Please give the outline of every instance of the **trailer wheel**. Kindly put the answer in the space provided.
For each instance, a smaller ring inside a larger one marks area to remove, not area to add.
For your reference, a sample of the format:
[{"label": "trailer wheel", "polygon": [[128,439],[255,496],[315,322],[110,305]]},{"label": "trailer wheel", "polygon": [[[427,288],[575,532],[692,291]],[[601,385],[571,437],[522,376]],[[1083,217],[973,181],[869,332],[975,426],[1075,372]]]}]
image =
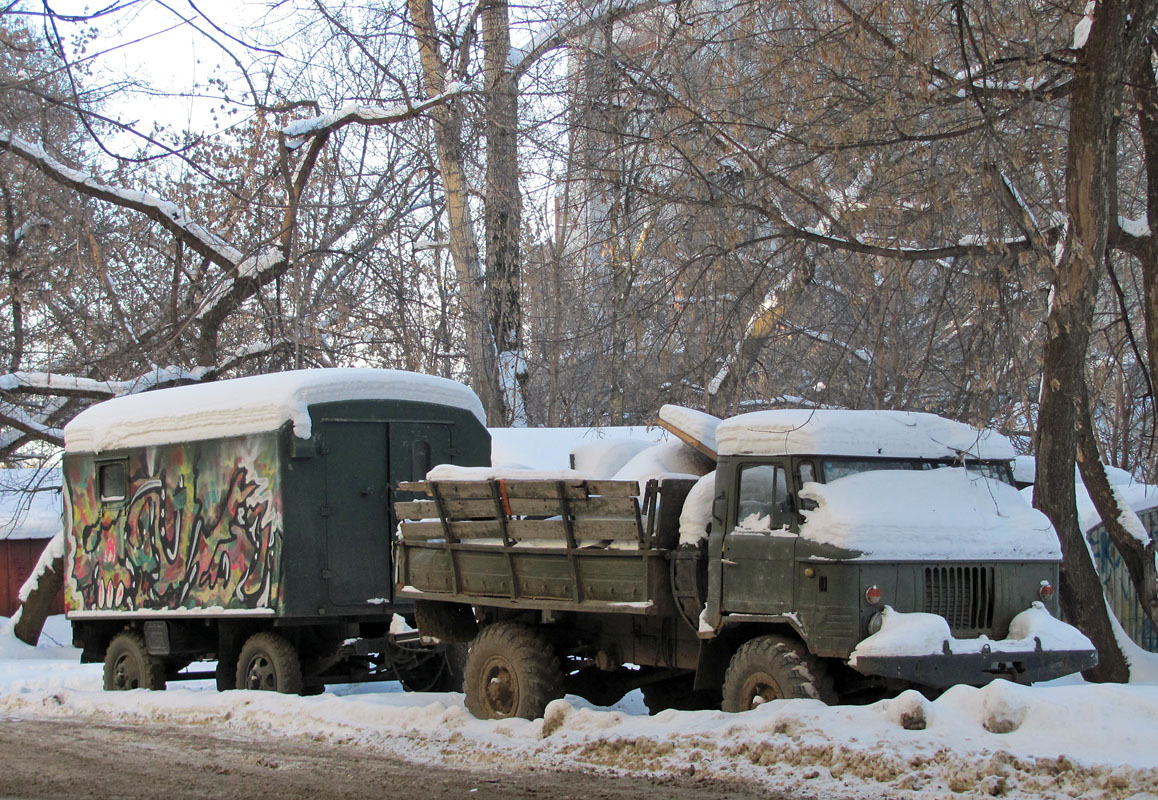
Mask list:
[{"label": "trailer wheel", "polygon": [[732,658],[724,677],[722,711],[737,712],[750,710],[767,701],[778,699],[818,699],[830,703],[836,701],[831,680],[821,662],[808,654],[801,643],[781,636],[769,635],[755,638],[742,645]]},{"label": "trailer wheel", "polygon": [[253,635],[244,643],[237,663],[236,686],[243,689],[275,691],[290,694],[299,693],[304,686],[299,656],[295,648],[285,637],[275,633],[263,632]]},{"label": "trailer wheel", "polygon": [[164,662],[148,654],[144,637],[137,632],[121,632],[113,638],[106,651],[103,676],[105,691],[116,691],[142,688],[152,690],[162,690],[166,687]]},{"label": "trailer wheel", "polygon": [[551,646],[544,638],[526,626],[514,623],[495,623],[483,629],[471,645],[466,661],[464,685],[466,707],[479,719],[499,719],[513,717],[532,719],[542,716],[548,702],[563,696],[563,677],[560,663]]}]

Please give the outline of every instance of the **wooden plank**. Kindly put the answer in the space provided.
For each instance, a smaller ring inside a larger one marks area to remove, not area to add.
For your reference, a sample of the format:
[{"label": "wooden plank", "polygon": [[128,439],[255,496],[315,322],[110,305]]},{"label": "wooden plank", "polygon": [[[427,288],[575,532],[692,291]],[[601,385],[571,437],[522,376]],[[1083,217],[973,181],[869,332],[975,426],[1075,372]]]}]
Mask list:
[{"label": "wooden plank", "polygon": [[632,497],[641,494],[638,481],[612,480],[593,480],[586,483],[590,494],[611,497]]},{"label": "wooden plank", "polygon": [[[580,543],[594,541],[635,541],[638,537],[638,530],[634,520],[626,519],[578,519],[573,522],[575,537]],[[509,536],[517,542],[541,540],[546,541],[564,541],[566,537],[566,528],[562,520],[511,520],[507,522]],[[456,521],[451,523],[453,537],[462,540],[488,538],[501,539],[502,528],[498,519]],[[430,520],[421,522],[405,521],[400,524],[400,533],[404,541],[426,541],[444,539],[447,534],[440,521]]]},{"label": "wooden plank", "polygon": [[[633,518],[636,512],[637,504],[634,496],[623,497],[605,496],[594,496],[569,500],[570,513],[577,519],[588,516],[626,517]],[[509,497],[509,511],[512,516],[556,516],[562,512],[558,499],[544,500]]]},{"label": "wooden plank", "polygon": [[[568,480],[564,481],[567,499],[578,499],[593,496],[627,497],[640,495],[639,484],[634,481],[599,480],[595,481]],[[531,499],[548,499],[557,497],[557,481],[545,479],[505,479],[504,483],[507,496]],[[490,497],[491,481],[438,481],[440,489],[446,499],[484,499]],[[428,481],[401,482],[398,486],[399,491],[430,494]]]},{"label": "wooden plank", "polygon": [[714,465],[718,460],[718,455],[716,451],[706,445],[692,434],[681,429],[672,423],[662,418],[656,418],[656,424],[668,431],[701,454],[711,460]]},{"label": "wooden plank", "polygon": [[[570,509],[576,519],[593,516],[635,518],[637,513],[637,502],[634,496],[626,497],[612,497],[597,496],[569,501]],[[461,520],[496,517],[496,506],[494,498],[482,499],[445,499],[444,508],[447,519]],[[559,516],[562,510],[558,499],[533,499],[510,497],[508,501],[507,509],[511,517],[548,517]],[[437,506],[432,500],[401,501],[395,504],[396,518],[408,520],[439,518]]]}]

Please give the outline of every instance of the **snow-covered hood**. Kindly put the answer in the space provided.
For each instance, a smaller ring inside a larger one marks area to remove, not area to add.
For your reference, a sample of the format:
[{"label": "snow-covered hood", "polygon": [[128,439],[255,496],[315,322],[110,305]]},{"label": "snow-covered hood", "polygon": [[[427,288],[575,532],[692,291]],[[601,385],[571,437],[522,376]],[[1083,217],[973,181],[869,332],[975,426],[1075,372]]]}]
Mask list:
[{"label": "snow-covered hood", "polygon": [[1016,488],[959,467],[928,470],[882,470],[847,476],[827,484],[805,483],[799,496],[817,502],[817,509],[803,511],[806,521],[800,528],[801,538],[860,553],[863,559],[899,561],[936,560],[1060,560],[1061,554],[1057,535],[1048,519],[1028,504]]}]

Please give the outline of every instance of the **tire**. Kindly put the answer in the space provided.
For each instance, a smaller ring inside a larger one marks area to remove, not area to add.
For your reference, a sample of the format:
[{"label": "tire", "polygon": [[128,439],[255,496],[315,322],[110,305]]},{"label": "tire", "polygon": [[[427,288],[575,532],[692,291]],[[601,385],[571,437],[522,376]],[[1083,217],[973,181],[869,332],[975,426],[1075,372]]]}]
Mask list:
[{"label": "tire", "polygon": [[654,715],[668,709],[685,710],[704,710],[720,708],[720,696],[718,691],[694,690],[694,675],[688,675],[644,685],[641,689],[644,702],[650,714]]},{"label": "tire", "polygon": [[237,688],[244,689],[272,691],[289,694],[297,694],[303,690],[303,680],[299,656],[294,646],[284,637],[274,633],[264,632],[252,635],[243,646],[237,662],[236,681]]},{"label": "tire", "polygon": [[548,703],[563,696],[563,677],[560,663],[551,646],[544,638],[526,626],[514,623],[499,622],[484,628],[472,643],[466,661],[464,685],[466,707],[476,717],[482,719],[500,719],[514,717],[533,719],[542,716]]},{"label": "tire", "polygon": [[107,648],[104,663],[104,690],[109,691],[117,691],[137,689],[162,690],[166,687],[164,662],[148,654],[144,637],[138,632],[121,632],[114,637]]},{"label": "tire", "polygon": [[732,658],[724,678],[722,708],[725,712],[737,712],[750,710],[765,702],[776,699],[815,699],[830,703],[836,700],[831,680],[821,662],[807,653],[801,642],[772,634],[750,640],[739,648]]}]

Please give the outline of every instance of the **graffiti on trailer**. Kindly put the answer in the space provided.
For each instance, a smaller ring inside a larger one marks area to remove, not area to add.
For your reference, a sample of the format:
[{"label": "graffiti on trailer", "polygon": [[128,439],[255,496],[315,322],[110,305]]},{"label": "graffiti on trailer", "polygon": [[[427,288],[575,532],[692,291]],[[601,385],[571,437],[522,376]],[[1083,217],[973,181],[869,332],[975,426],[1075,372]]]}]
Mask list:
[{"label": "graffiti on trailer", "polygon": [[172,609],[220,607],[228,609],[276,608],[280,599],[280,554],[282,535],[282,514],[274,436],[145,448],[127,458],[127,487],[123,499],[101,501],[100,462],[86,455],[65,459],[73,545],[66,590],[69,609],[102,610]]}]

